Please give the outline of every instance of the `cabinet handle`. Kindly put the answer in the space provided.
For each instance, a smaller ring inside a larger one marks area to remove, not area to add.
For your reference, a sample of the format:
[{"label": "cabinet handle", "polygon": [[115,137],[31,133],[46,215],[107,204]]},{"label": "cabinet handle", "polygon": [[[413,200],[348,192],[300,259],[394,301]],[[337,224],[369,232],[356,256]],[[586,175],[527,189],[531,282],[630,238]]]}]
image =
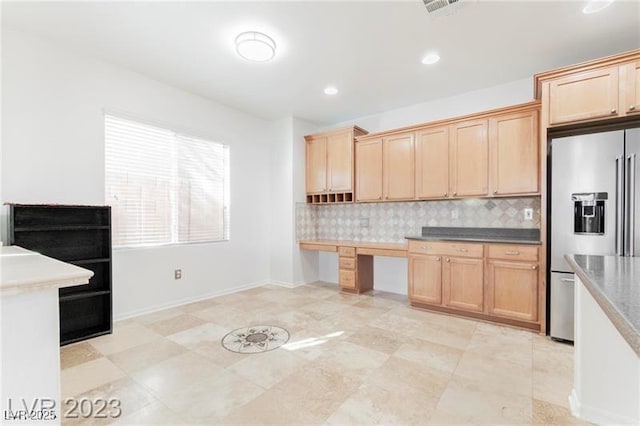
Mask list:
[{"label": "cabinet handle", "polygon": [[518,255],[521,253],[518,251],[506,251],[505,254],[508,255]]},{"label": "cabinet handle", "polygon": [[379,195],[378,200],[381,200],[382,198],[382,196],[380,196]]},{"label": "cabinet handle", "polygon": [[384,198],[388,200],[390,198],[388,196],[384,196],[386,197]]},{"label": "cabinet handle", "polygon": [[629,108],[630,112],[631,111],[635,110],[636,106],[634,105],[630,105]]},{"label": "cabinet handle", "polygon": [[435,260],[439,262],[440,261],[440,257],[436,257],[436,259]]},{"label": "cabinet handle", "polygon": [[450,260],[449,257],[448,259],[447,257],[446,262],[448,262],[449,264]]},{"label": "cabinet handle", "polygon": [[615,114],[616,113],[616,109],[612,109],[611,112],[611,114]]},{"label": "cabinet handle", "polygon": [[422,249],[428,249],[431,247],[429,246],[421,246]]},{"label": "cabinet handle", "polygon": [[446,192],[442,195],[445,197],[449,194]]},{"label": "cabinet handle", "polygon": [[537,265],[533,265],[531,269],[536,270],[537,269]]},{"label": "cabinet handle", "polygon": [[455,250],[458,250],[456,251],[463,252],[468,252],[468,250],[463,248],[459,248]]},{"label": "cabinet handle", "polygon": [[494,189],[493,194],[498,194],[498,192],[499,191],[495,190]]}]

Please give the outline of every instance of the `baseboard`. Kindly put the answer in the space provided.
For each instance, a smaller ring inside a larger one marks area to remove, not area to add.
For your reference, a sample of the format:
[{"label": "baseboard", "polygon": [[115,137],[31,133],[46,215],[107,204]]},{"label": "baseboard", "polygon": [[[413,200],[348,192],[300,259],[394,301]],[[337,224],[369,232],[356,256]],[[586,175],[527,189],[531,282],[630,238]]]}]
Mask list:
[{"label": "baseboard", "polygon": [[294,288],[310,284],[310,282],[302,281],[301,281],[294,283],[283,282],[283,281],[272,280],[268,283],[275,285],[276,285],[287,288]]},{"label": "baseboard", "polygon": [[184,305],[200,301],[222,296],[254,288],[261,287],[274,282],[270,280],[266,280],[230,289],[222,290],[197,296],[181,299],[164,304],[154,305],[150,307],[125,313],[114,317],[114,322],[120,321],[152,313],[159,311]]},{"label": "baseboard", "polygon": [[577,396],[575,389],[573,389],[569,397],[569,401],[570,411],[573,416],[586,421],[596,424],[638,424],[638,419],[634,419],[604,410],[586,405],[581,404]]}]

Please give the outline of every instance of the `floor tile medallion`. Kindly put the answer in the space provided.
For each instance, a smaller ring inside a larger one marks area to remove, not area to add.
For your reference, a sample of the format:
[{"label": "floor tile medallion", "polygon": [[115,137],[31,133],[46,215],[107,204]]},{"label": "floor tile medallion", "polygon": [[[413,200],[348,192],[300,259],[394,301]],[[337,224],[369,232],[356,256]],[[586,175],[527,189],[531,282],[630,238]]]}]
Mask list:
[{"label": "floor tile medallion", "polygon": [[281,327],[264,325],[258,325],[256,326],[244,327],[232,331],[222,338],[222,346],[227,350],[238,353],[257,353],[266,352],[277,348],[287,343],[290,337],[289,332]]}]

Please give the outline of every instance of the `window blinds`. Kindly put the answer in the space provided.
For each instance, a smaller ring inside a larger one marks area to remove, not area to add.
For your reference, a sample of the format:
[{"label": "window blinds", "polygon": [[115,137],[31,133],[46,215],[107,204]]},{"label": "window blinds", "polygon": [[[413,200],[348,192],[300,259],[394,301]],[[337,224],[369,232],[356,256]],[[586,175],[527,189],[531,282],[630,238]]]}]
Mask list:
[{"label": "window blinds", "polygon": [[105,115],[106,201],[112,208],[113,245],[118,247],[226,240],[229,236],[229,150],[227,146],[209,141],[179,134],[170,130],[110,115]]}]

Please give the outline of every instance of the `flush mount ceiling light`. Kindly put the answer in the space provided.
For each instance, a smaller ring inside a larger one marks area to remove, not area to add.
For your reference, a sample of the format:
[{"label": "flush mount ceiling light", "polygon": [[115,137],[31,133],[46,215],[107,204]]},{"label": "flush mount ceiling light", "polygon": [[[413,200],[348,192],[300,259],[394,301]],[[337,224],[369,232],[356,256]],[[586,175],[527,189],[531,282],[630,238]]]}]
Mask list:
[{"label": "flush mount ceiling light", "polygon": [[263,33],[255,31],[248,31],[239,34],[235,39],[236,51],[241,57],[249,61],[256,62],[266,62],[274,58],[275,54],[276,44],[272,38]]},{"label": "flush mount ceiling light", "polygon": [[335,95],[338,93],[338,89],[336,87],[332,86],[329,86],[324,89],[324,93],[327,95]]},{"label": "flush mount ceiling light", "polygon": [[424,64],[429,65],[437,63],[440,59],[440,57],[437,53],[433,52],[428,54],[423,58],[421,62]]},{"label": "flush mount ceiling light", "polygon": [[612,4],[614,0],[590,0],[583,9],[582,12],[585,14],[590,14],[599,12]]}]

